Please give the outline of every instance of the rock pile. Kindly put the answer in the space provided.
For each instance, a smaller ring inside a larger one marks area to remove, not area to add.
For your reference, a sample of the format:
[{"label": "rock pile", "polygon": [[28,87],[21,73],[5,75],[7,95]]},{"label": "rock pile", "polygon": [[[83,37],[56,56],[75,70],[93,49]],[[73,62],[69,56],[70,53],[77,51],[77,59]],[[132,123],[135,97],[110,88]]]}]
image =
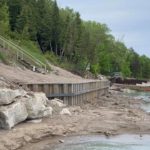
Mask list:
[{"label": "rock pile", "polygon": [[70,108],[67,108],[65,104],[64,104],[62,100],[55,98],[52,100],[48,101],[48,105],[53,108],[53,114],[60,115],[67,115],[71,116],[72,115],[69,109]]},{"label": "rock pile", "polygon": [[22,90],[3,89],[0,89],[0,128],[6,129],[10,129],[16,125],[17,124],[26,120],[27,119],[35,119],[45,117],[52,115],[52,111],[53,111],[52,107],[48,106],[47,104],[48,100],[45,95],[44,93],[27,93],[26,91]]},{"label": "rock pile", "polygon": [[29,120],[38,119],[52,115],[52,113],[55,115],[67,115],[71,116],[71,113],[68,107],[67,109],[66,106],[67,105],[63,104],[63,101],[55,98],[55,99],[49,101],[45,95],[44,93],[32,93],[34,92],[27,93],[26,91],[18,89],[19,90],[14,90],[7,88],[0,88],[0,128],[6,129],[10,129],[16,125],[17,124],[26,120]]}]

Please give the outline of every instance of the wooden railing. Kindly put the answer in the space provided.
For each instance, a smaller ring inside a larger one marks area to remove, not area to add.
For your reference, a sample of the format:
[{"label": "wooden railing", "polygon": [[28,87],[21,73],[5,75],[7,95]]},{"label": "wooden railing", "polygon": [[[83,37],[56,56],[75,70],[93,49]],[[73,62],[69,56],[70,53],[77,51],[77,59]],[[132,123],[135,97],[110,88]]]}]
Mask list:
[{"label": "wooden railing", "polygon": [[46,72],[47,70],[46,64],[45,64],[36,58],[28,52],[22,48],[11,41],[7,39],[0,35],[0,45],[5,49],[10,50],[15,52],[17,60],[21,59],[24,60],[29,63],[36,67],[40,68],[41,69]]}]

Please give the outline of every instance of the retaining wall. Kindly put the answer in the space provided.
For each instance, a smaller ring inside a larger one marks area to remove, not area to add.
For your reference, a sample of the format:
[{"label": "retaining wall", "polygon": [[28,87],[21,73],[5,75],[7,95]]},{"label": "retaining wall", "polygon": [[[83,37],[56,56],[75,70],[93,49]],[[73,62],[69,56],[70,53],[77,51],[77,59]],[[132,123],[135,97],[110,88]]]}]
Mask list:
[{"label": "retaining wall", "polygon": [[37,92],[44,92],[49,99],[55,98],[59,98],[63,100],[65,104],[72,105],[80,105],[84,103],[84,101],[91,101],[95,98],[99,98],[102,94],[104,94],[109,91],[108,90],[110,83],[109,81],[92,81],[94,82],[76,83],[65,83],[45,84],[44,83],[38,84],[28,84],[22,85],[26,87],[24,88],[28,88],[32,91]]}]

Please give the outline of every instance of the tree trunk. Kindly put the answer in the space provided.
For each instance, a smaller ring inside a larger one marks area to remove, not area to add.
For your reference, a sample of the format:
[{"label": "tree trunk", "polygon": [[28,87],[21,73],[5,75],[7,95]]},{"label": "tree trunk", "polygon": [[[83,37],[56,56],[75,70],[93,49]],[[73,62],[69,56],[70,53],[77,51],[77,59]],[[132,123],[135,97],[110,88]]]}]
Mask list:
[{"label": "tree trunk", "polygon": [[50,41],[50,48],[51,52],[53,49],[52,50],[52,45]]},{"label": "tree trunk", "polygon": [[57,43],[56,46],[56,55],[58,55]]},{"label": "tree trunk", "polygon": [[64,53],[64,49],[62,49],[60,56],[61,61],[62,60]]}]

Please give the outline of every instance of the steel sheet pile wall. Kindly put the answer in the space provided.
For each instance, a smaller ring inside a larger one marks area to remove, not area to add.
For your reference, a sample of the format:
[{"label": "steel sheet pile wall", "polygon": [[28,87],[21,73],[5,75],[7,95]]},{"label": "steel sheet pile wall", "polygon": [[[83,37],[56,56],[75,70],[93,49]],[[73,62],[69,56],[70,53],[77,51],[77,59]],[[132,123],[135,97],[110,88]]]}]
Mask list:
[{"label": "steel sheet pile wall", "polygon": [[26,84],[25,86],[29,88],[31,91],[38,92],[44,92],[49,99],[56,98],[62,99],[63,100],[65,104],[72,105],[80,105],[84,103],[84,101],[91,101],[94,99],[99,97],[103,94],[108,91],[109,85],[110,84],[109,81],[93,81],[95,82],[77,83],[67,83],[59,84],[61,83],[51,84]]}]

